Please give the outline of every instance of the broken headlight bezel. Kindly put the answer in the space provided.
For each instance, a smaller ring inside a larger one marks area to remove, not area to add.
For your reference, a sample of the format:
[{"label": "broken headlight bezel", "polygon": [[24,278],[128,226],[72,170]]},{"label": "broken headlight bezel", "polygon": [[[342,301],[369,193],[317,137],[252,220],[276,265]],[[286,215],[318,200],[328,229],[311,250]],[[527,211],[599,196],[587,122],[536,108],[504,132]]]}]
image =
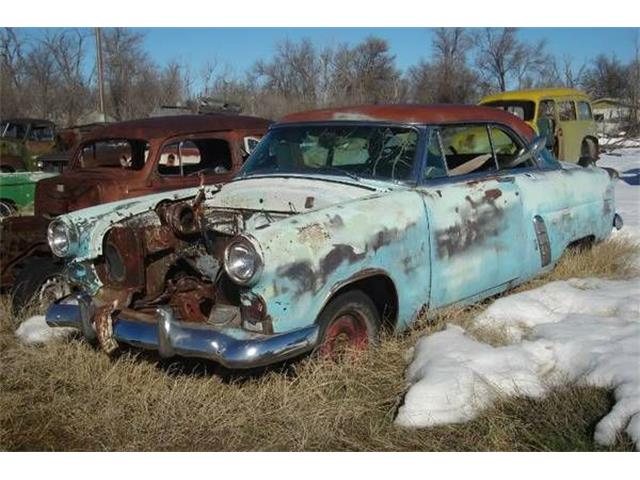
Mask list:
[{"label": "broken headlight bezel", "polygon": [[225,271],[230,279],[235,283],[242,286],[249,286],[255,284],[261,275],[264,264],[263,257],[260,245],[256,239],[249,235],[243,234],[233,239],[226,247],[224,253],[224,265]]},{"label": "broken headlight bezel", "polygon": [[77,246],[78,237],[78,233],[75,225],[70,224],[59,218],[49,223],[47,230],[47,240],[50,248],[53,254],[61,258],[69,257],[74,253]]}]

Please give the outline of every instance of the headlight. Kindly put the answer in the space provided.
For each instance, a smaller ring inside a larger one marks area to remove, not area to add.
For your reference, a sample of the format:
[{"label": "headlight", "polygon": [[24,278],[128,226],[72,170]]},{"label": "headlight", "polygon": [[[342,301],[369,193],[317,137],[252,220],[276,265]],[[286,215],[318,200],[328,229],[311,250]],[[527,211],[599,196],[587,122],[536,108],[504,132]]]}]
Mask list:
[{"label": "headlight", "polygon": [[74,226],[66,223],[60,219],[56,219],[49,224],[47,232],[47,237],[50,248],[55,255],[59,257],[66,257],[73,253],[73,249],[77,241],[77,232]]},{"label": "headlight", "polygon": [[249,236],[242,235],[233,240],[227,247],[224,256],[224,264],[225,270],[229,277],[236,283],[244,286],[252,284],[258,279],[263,267],[263,261],[259,245],[256,240]]}]

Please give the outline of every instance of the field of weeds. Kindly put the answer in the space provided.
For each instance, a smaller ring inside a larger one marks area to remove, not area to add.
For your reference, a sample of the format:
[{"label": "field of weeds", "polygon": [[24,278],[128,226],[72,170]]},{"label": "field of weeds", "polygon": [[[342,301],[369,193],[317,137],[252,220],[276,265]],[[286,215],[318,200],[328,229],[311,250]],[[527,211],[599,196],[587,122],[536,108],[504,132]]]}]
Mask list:
[{"label": "field of weeds", "polygon": [[[233,374],[203,362],[167,362],[137,351],[126,351],[111,359],[81,340],[59,341],[40,347],[19,345],[13,331],[28,314],[14,319],[8,312],[9,299],[4,297],[0,311],[0,450],[96,450],[317,451],[428,451],[525,450],[564,451],[601,449],[592,441],[594,425],[610,408],[613,399],[607,390],[573,386],[555,390],[543,401],[519,398],[502,400],[476,420],[463,424],[417,430],[398,428],[392,423],[405,391],[404,373],[408,351],[420,336],[441,329],[447,323],[455,323],[469,329],[472,318],[492,301],[462,309],[449,310],[422,320],[406,333],[382,338],[378,345],[339,364],[309,358],[270,370],[248,374]],[[633,275],[633,258],[640,253],[638,245],[619,237],[583,250],[568,252],[552,272],[516,289],[520,292],[546,282],[577,277],[628,278]],[[469,330],[479,338],[495,345],[503,342],[501,332]],[[613,450],[633,450],[633,445],[628,438],[621,435]]]}]

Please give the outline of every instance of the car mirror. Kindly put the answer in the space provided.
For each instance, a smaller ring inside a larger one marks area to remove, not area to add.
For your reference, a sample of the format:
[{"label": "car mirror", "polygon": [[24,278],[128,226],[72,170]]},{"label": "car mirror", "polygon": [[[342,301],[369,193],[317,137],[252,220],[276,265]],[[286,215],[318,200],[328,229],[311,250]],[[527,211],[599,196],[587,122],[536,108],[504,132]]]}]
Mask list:
[{"label": "car mirror", "polygon": [[533,139],[531,143],[527,146],[527,150],[529,150],[533,156],[539,153],[546,147],[548,139],[545,135],[539,135]]},{"label": "car mirror", "polygon": [[260,140],[260,139],[256,137],[248,136],[249,137],[244,137],[243,142],[244,151],[245,151],[247,155],[249,155],[254,151],[258,144]]}]

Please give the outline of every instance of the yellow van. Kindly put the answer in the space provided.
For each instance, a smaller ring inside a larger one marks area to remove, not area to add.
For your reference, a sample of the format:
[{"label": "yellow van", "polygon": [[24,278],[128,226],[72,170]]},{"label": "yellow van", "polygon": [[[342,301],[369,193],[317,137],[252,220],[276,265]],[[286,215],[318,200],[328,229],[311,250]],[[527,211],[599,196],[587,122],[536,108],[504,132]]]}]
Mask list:
[{"label": "yellow van", "polygon": [[564,88],[534,89],[505,92],[485,97],[480,101],[480,105],[495,107],[508,111],[524,120],[538,133],[548,137],[548,145],[559,160],[580,164],[584,166],[595,163],[599,155],[599,146],[596,134],[597,128],[593,117],[590,98],[585,94],[577,90]]}]

